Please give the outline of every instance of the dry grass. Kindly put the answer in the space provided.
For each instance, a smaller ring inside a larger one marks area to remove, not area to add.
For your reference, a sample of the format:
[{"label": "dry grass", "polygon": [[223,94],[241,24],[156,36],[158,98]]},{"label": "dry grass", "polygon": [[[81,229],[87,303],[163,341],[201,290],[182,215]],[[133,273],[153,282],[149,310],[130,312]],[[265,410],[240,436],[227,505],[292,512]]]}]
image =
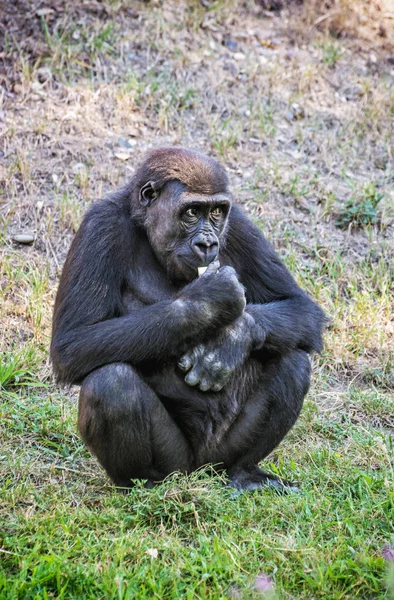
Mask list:
[{"label": "dry grass", "polygon": [[[393,340],[390,257],[393,247],[392,135],[394,100],[390,54],[371,64],[369,50],[356,52],[347,42],[319,36],[307,46],[290,45],[283,27],[288,17],[262,18],[234,3],[221,3],[210,10],[194,2],[168,2],[164,8],[136,4],[132,9],[120,2],[82,7],[75,3],[42,9],[38,3],[17,2],[16,8],[7,8],[8,30],[2,53],[3,74],[2,117],[4,152],[1,164],[3,223],[2,310],[7,323],[2,339],[7,349],[18,339],[35,338],[39,344],[48,342],[51,304],[57,277],[71,238],[89,201],[119,186],[132,172],[143,151],[158,143],[183,143],[215,154],[227,165],[237,197],[265,228],[279,249],[288,254],[295,272],[322,301],[335,322],[327,343],[334,364],[361,366],[391,362]],[[383,197],[372,216],[371,225],[358,230],[349,216],[350,228],[340,230],[335,223],[351,201],[368,213],[360,218],[370,219],[365,199],[368,188]],[[363,2],[338,2],[330,9],[339,14],[362,12]],[[13,233],[34,232],[34,246],[24,247],[12,243]],[[311,20],[313,11],[328,11],[325,5],[305,1],[302,15]]]},{"label": "dry grass", "polygon": [[383,48],[391,50],[394,44],[394,6],[392,0],[304,0],[300,17],[302,22],[312,30],[319,30],[337,37],[346,37],[358,40],[369,44],[371,49]]},{"label": "dry grass", "polygon": [[[303,284],[320,299],[335,323],[328,337],[326,364],[351,371],[391,364],[393,348],[391,257],[393,249],[393,159],[392,136],[394,101],[390,55],[382,55],[377,63],[371,62],[369,46],[359,52],[345,42],[319,35],[307,45],[290,44],[283,27],[289,17],[261,18],[254,11],[230,2],[207,8],[193,2],[170,2],[159,10],[157,4],[129,6],[120,2],[82,7],[76,3],[55,6],[43,11],[39,4],[20,1],[7,10],[7,31],[2,54],[3,92],[1,103],[4,152],[1,162],[3,228],[2,311],[6,326],[2,335],[4,349],[14,348],[16,340],[36,340],[39,346],[49,343],[50,309],[58,275],[70,240],[89,201],[121,185],[130,175],[144,150],[158,143],[182,143],[217,155],[227,165],[237,197],[264,227]],[[338,1],[333,7],[306,1],[301,14],[311,22],[316,11],[363,14],[365,3]],[[12,243],[13,233],[33,232],[36,242],[29,248]],[[359,222],[368,226],[357,230],[358,221],[346,210],[350,201],[360,208]],[[370,213],[366,189],[383,199]],[[340,214],[348,218],[349,228],[342,230],[335,226]],[[372,2],[367,10],[379,10]]]}]

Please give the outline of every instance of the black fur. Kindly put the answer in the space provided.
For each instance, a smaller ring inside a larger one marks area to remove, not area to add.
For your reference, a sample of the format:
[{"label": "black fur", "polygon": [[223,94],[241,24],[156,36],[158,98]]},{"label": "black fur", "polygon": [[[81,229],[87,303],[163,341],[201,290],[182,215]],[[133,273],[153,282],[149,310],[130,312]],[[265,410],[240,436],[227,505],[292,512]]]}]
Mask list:
[{"label": "black fur", "polygon": [[[90,207],[73,242],[64,267],[55,306],[51,352],[55,373],[62,383],[81,383],[79,426],[83,438],[116,484],[128,487],[131,479],[142,478],[154,483],[176,469],[187,472],[207,463],[217,463],[227,470],[233,487],[251,489],[272,484],[273,477],[259,470],[257,464],[277,446],[296,421],[309,385],[310,367],[307,353],[321,350],[325,316],[315,303],[301,290],[269,244],[237,205],[233,207],[224,170],[212,159],[190,151],[175,148],[155,151],[146,158],[129,187]],[[204,260],[211,263],[205,274],[197,278],[197,267]]]}]

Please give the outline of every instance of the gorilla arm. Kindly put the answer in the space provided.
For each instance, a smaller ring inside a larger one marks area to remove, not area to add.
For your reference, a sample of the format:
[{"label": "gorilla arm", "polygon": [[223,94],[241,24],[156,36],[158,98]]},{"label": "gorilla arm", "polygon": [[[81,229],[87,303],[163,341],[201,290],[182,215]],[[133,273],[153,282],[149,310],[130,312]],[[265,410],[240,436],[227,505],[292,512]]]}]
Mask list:
[{"label": "gorilla arm", "polygon": [[233,323],[224,328],[206,344],[198,346],[183,356],[178,364],[185,371],[189,371],[184,380],[190,385],[198,385],[203,392],[209,390],[216,391],[221,390],[236,368],[244,363],[252,352],[264,349],[264,357],[267,353],[284,354],[297,348],[310,352],[319,352],[322,347],[322,333],[326,320],[323,311],[301,290],[268,242],[236,205],[232,210],[226,248],[222,260],[233,265],[246,291],[247,305],[243,314]]},{"label": "gorilla arm", "polygon": [[[175,299],[166,299],[124,315],[122,305],[122,291],[133,256],[132,240],[134,232],[131,220],[121,204],[115,201],[99,202],[88,211],[70,249],[63,272],[55,305],[51,354],[55,372],[59,380],[66,383],[79,383],[91,371],[106,364],[117,362],[128,362],[134,365],[145,360],[179,355],[192,340],[197,342],[224,325],[230,323],[242,314],[245,304],[244,292],[236,277],[233,269],[227,267],[212,275],[207,274],[187,285]],[[146,265],[136,265],[141,273]],[[146,243],[143,239],[137,243]]]},{"label": "gorilla arm", "polygon": [[256,324],[253,318],[245,310],[240,317],[228,326],[224,327],[208,341],[195,347],[184,355],[177,363],[183,372],[188,372],[184,381],[191,386],[199,386],[201,391],[220,391],[225,385],[237,367],[243,364],[253,350],[261,348],[264,342],[265,334],[262,328]]},{"label": "gorilla arm", "polygon": [[228,249],[233,257],[233,264],[246,291],[247,304],[246,311],[265,332],[264,350],[282,355],[294,349],[302,349],[309,353],[322,351],[322,334],[327,320],[322,310],[297,284],[270,244],[261,233],[246,217],[239,208],[235,206],[233,226],[237,228],[237,246]]}]

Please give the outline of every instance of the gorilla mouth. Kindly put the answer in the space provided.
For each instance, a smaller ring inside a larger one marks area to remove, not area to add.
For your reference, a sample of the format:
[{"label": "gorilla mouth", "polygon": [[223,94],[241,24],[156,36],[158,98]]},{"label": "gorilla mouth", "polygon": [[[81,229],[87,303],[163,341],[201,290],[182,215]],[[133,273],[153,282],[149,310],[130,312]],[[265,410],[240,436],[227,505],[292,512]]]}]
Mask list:
[{"label": "gorilla mouth", "polygon": [[197,273],[198,268],[205,267],[209,267],[207,266],[219,258],[217,257],[207,262],[202,261],[199,257],[192,255],[191,256],[177,255],[177,263],[182,267],[186,267],[187,269],[191,269]]},{"label": "gorilla mouth", "polygon": [[201,260],[199,260],[197,256],[186,256],[181,254],[177,254],[173,259],[168,261],[167,268],[168,274],[176,279],[182,279],[190,282],[198,276],[198,267],[207,267],[207,265],[202,265]]}]

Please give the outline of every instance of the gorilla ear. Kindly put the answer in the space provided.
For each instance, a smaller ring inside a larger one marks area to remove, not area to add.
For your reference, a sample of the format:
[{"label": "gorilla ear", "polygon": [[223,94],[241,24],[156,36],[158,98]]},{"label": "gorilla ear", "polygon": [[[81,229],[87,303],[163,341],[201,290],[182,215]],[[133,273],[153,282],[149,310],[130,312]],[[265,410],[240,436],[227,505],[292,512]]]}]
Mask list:
[{"label": "gorilla ear", "polygon": [[139,200],[142,206],[146,207],[150,206],[153,201],[158,197],[159,191],[155,189],[155,182],[150,181],[145,184],[140,190],[139,196]]}]

